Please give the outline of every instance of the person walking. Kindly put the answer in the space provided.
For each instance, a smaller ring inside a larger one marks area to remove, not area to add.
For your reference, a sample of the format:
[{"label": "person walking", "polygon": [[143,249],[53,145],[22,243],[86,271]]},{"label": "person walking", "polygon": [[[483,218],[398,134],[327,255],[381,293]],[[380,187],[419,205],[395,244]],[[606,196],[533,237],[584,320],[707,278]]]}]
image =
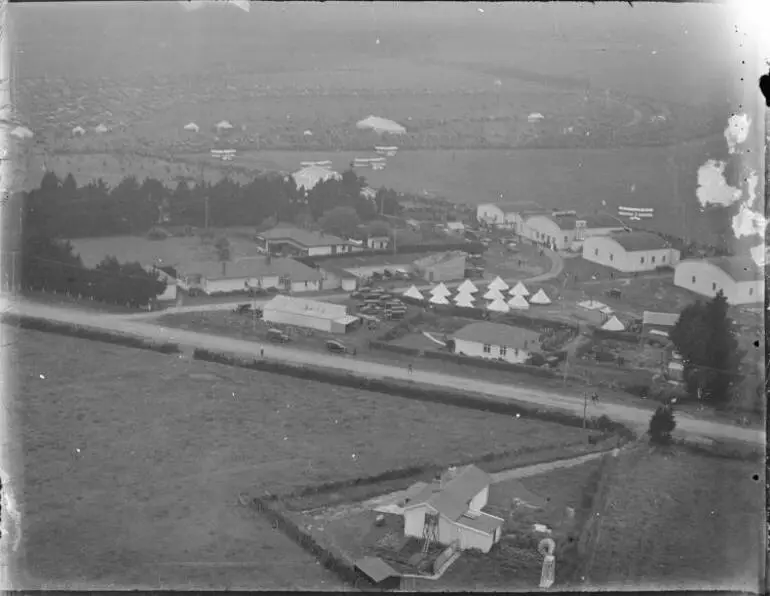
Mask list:
[{"label": "person walking", "polygon": [[264,347],[261,347],[260,350],[260,357],[263,358],[264,358]]},{"label": "person walking", "polygon": [[413,373],[413,366],[410,362],[410,364],[408,364],[408,373],[411,374]]}]

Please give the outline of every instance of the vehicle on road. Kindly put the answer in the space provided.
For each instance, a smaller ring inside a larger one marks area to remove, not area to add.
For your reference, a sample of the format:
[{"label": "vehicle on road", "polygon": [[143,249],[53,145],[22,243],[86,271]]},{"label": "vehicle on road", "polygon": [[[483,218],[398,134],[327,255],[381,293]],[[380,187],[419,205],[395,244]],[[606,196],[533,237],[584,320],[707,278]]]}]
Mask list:
[{"label": "vehicle on road", "polygon": [[268,329],[267,335],[268,339],[273,342],[280,343],[288,343],[290,340],[289,336],[285,333],[278,329]]},{"label": "vehicle on road", "polygon": [[338,341],[334,340],[328,340],[326,343],[326,348],[329,352],[336,353],[340,353],[344,354],[349,352],[348,348],[345,345]]}]

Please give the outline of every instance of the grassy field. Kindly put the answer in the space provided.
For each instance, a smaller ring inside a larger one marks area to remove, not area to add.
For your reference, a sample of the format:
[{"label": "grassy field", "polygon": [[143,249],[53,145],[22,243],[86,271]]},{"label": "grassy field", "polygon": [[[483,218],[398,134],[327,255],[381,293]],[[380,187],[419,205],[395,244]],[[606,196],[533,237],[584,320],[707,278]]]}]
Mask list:
[{"label": "grassy field", "polygon": [[31,581],[63,580],[136,585],[215,588],[226,586],[295,589],[335,585],[297,548],[237,506],[238,491],[289,491],[306,485],[379,473],[391,468],[430,463],[448,465],[451,461],[514,448],[518,445],[550,446],[580,439],[581,430],[528,420],[520,420],[325,385],[314,386],[311,392],[303,381],[41,333],[23,331],[16,336],[10,366],[17,374],[17,395],[25,397],[10,403],[23,439],[23,562]]},{"label": "grassy field", "polygon": [[760,584],[765,555],[763,545],[765,526],[764,474],[761,465],[697,456],[682,451],[671,454],[648,453],[626,455],[612,478],[612,483],[601,519],[596,546],[587,575],[589,584],[609,588],[621,585],[644,589],[713,589],[762,591]]}]

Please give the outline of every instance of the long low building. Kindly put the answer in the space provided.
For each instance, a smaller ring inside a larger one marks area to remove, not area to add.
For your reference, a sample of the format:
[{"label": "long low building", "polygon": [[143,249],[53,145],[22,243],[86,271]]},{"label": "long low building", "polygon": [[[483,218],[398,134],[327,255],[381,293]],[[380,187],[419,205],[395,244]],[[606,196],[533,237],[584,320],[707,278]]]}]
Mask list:
[{"label": "long low building", "polygon": [[358,321],[358,317],[349,315],[345,305],[331,303],[281,295],[277,295],[263,307],[263,320],[269,323],[289,325],[334,333],[344,334],[352,324]]},{"label": "long low building", "polygon": [[652,271],[661,266],[674,266],[678,263],[680,255],[679,251],[670,247],[666,240],[654,233],[641,231],[616,232],[606,236],[595,236],[587,237],[583,243],[582,255],[585,260],[626,273]]},{"label": "long low building", "polygon": [[349,242],[333,235],[303,229],[291,226],[279,226],[257,235],[257,241],[261,244],[263,249],[270,253],[283,252],[304,256],[322,256],[353,252],[356,251],[356,247]]},{"label": "long low building", "polygon": [[473,357],[498,360],[504,360],[511,363],[525,363],[532,351],[539,349],[539,333],[503,324],[484,322],[470,323],[456,332],[453,337],[455,353]]},{"label": "long low building", "polygon": [[531,216],[524,222],[521,235],[531,240],[548,246],[556,250],[574,249],[582,245],[584,240],[593,236],[604,236],[624,230],[626,226],[616,218],[603,214],[579,216],[573,212],[563,213],[556,212],[549,215],[544,214]]},{"label": "long low building", "polygon": [[674,285],[686,289],[703,296],[713,297],[721,290],[730,305],[738,305],[759,303],[764,300],[764,274],[751,257],[721,257],[698,260],[694,259],[687,259],[682,261],[676,266],[674,276]]},{"label": "long low building", "polygon": [[298,293],[322,290],[323,275],[317,270],[292,259],[267,256],[244,257],[231,262],[208,261],[178,266],[177,271],[180,286],[186,289],[198,288],[207,294],[216,294],[246,291],[250,288],[277,288]]}]

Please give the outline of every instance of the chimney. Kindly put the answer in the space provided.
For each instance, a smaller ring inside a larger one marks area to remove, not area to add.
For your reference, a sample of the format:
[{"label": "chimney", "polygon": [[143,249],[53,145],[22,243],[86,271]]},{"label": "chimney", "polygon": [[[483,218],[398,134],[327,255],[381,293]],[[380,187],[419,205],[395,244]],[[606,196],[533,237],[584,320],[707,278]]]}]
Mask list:
[{"label": "chimney", "polygon": [[227,265],[226,261],[222,261],[221,263],[222,275],[224,278],[226,275],[226,265]]}]

